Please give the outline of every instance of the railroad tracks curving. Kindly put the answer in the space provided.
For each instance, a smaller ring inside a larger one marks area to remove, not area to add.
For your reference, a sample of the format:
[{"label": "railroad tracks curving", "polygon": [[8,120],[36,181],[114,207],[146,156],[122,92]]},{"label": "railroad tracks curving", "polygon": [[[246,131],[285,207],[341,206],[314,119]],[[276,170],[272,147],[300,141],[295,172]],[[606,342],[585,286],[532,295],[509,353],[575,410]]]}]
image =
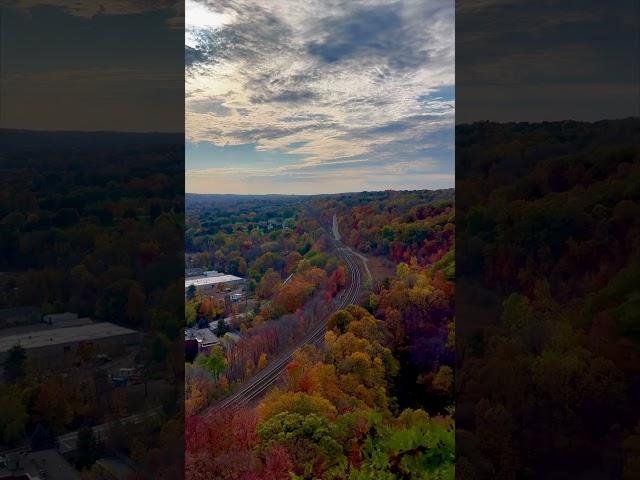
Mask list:
[{"label": "railroad tracks curving", "polygon": [[338,240],[334,239],[335,247],[347,266],[348,274],[347,288],[340,293],[334,300],[334,308],[324,319],[311,329],[298,345],[287,353],[281,356],[250,379],[242,384],[239,390],[210,407],[207,411],[234,411],[249,404],[262,395],[279,380],[297,351],[308,345],[317,344],[323,340],[327,322],[330,315],[350,304],[356,303],[362,288],[362,275],[355,254]]}]

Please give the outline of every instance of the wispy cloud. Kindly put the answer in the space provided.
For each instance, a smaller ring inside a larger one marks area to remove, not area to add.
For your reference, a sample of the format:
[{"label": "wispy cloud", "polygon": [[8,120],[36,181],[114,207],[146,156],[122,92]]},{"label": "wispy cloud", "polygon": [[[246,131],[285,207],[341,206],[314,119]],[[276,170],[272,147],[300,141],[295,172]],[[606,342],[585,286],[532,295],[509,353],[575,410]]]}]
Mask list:
[{"label": "wispy cloud", "polygon": [[592,121],[604,118],[616,118],[637,115],[637,102],[628,102],[637,96],[638,77],[637,62],[637,4],[631,1],[609,2],[590,0],[579,2],[523,2],[516,0],[476,0],[458,3],[456,11],[456,29],[458,36],[458,77],[465,94],[465,109],[458,111],[457,120],[462,123],[481,120],[506,121],[547,121],[571,119]]},{"label": "wispy cloud", "polygon": [[[344,167],[368,163],[379,167],[403,161],[424,162],[424,168],[453,171],[453,128],[455,101],[452,94],[444,97],[441,92],[454,92],[454,0],[409,0],[401,2],[352,0],[311,1],[285,0],[270,2],[239,0],[220,0],[196,3],[190,0],[186,4],[187,29],[191,32],[186,52],[187,72],[186,135],[190,142],[210,142],[216,145],[253,145],[256,152],[278,152],[297,155],[300,161],[282,166],[287,172],[332,165],[335,173],[344,177],[347,171],[358,171],[357,175],[371,175],[373,171]],[[190,8],[210,11],[210,21],[190,25]],[[217,167],[216,158],[211,158],[212,167]]]},{"label": "wispy cloud", "polygon": [[93,0],[6,0],[6,5],[27,9],[39,7],[49,7],[60,8],[70,14],[82,17],[92,17],[99,14],[106,15],[126,15],[164,10],[182,10],[181,2],[177,0],[109,0],[105,2],[97,2]]}]

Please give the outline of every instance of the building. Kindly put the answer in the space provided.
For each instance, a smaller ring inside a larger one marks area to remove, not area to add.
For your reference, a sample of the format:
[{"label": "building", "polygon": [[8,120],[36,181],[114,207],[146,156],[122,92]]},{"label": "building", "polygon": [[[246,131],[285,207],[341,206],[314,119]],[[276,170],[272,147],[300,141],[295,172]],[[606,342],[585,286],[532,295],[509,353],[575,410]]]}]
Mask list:
[{"label": "building", "polygon": [[79,318],[77,314],[69,312],[64,313],[52,314],[45,315],[42,320],[44,324],[45,324],[51,328],[58,328],[76,326],[86,325],[94,323],[92,319],[88,317],[83,317]]},{"label": "building", "polygon": [[237,303],[243,300],[244,298],[244,294],[242,293],[233,293],[230,295],[230,299],[232,303]]},{"label": "building", "polygon": [[202,328],[200,329],[185,329],[185,349],[193,349],[195,346],[198,354],[203,353],[207,354],[213,346],[220,344],[220,340],[213,332],[210,328]]},{"label": "building", "polygon": [[29,329],[22,329],[0,336],[0,364],[4,363],[9,350],[16,345],[22,346],[27,352],[27,357],[34,361],[48,364],[57,363],[62,363],[81,348],[90,348],[94,354],[103,354],[118,355],[126,346],[138,344],[140,340],[140,332],[113,324],[109,322],[92,322],[88,319],[84,319],[84,323],[80,325],[55,327],[51,327],[45,324],[35,325]]},{"label": "building", "polygon": [[43,322],[51,325],[56,324],[63,322],[74,321],[72,320],[78,319],[78,315],[76,313],[68,312],[63,313],[51,314],[44,315]]},{"label": "building", "polygon": [[4,455],[0,455],[0,480],[11,479],[38,480],[42,479],[53,480],[70,480],[79,479],[80,475],[77,471],[59,452],[54,449],[47,449],[45,450],[14,452]]},{"label": "building", "polygon": [[193,285],[199,293],[203,293],[210,292],[217,287],[234,287],[240,285],[245,281],[243,278],[232,275],[225,274],[213,271],[209,272],[204,272],[204,276],[185,278],[185,291]]},{"label": "building", "polygon": [[193,267],[195,268],[186,268],[185,271],[185,277],[189,277],[202,276],[203,274],[203,269],[201,268],[197,268]]},{"label": "building", "polygon": [[24,307],[20,307],[4,309],[0,310],[0,328],[7,328],[34,324],[39,323],[42,319],[42,313],[40,309],[34,306],[28,306]]}]

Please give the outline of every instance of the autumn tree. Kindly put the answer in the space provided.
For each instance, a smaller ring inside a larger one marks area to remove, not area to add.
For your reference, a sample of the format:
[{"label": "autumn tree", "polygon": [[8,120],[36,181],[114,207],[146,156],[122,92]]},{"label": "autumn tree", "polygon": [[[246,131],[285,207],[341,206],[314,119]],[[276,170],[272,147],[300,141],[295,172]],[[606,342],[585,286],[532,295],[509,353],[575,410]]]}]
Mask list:
[{"label": "autumn tree", "polygon": [[344,470],[346,462],[342,446],[336,439],[338,435],[335,425],[331,423],[321,416],[314,414],[303,415],[296,413],[282,412],[269,419],[258,427],[258,435],[259,439],[258,448],[262,451],[267,451],[280,444],[289,452],[293,465],[293,471],[297,474],[308,478],[319,477],[324,475],[332,476]]},{"label": "autumn tree", "polygon": [[195,364],[209,372],[216,381],[225,369],[227,363],[220,347],[216,346],[211,349],[209,355],[199,355],[196,359]]},{"label": "autumn tree", "polygon": [[272,297],[276,293],[282,282],[282,279],[279,273],[274,270],[270,268],[261,279],[256,288],[256,293],[258,297],[264,299],[268,299]]}]

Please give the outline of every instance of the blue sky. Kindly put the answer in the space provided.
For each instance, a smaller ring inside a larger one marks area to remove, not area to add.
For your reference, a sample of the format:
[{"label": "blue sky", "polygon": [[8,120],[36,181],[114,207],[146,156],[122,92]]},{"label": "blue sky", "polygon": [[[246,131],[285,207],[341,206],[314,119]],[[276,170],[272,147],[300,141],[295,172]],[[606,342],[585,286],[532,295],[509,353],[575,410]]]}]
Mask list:
[{"label": "blue sky", "polygon": [[187,0],[185,17],[186,31],[186,190],[201,193],[322,193],[390,189],[446,188],[454,185],[454,0],[407,0],[400,2],[373,0],[285,0],[266,2],[243,0],[215,0],[206,2]]}]

